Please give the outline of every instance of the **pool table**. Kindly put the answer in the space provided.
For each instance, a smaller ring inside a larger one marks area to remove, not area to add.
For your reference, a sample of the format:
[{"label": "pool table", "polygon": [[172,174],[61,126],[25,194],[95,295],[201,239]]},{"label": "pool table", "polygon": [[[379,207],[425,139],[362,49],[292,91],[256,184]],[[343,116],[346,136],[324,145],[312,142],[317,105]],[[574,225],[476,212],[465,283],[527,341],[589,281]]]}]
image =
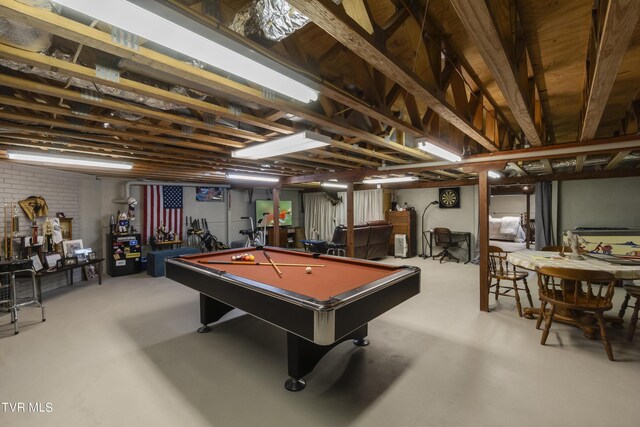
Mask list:
[{"label": "pool table", "polygon": [[[366,323],[420,292],[420,269],[416,267],[391,265],[357,259],[293,251],[272,247],[234,249],[210,253],[183,256],[166,260],[166,277],[200,292],[200,320],[203,326],[197,331],[206,332],[210,330],[208,325],[218,320],[232,309],[237,308],[285,330],[287,335],[288,379],[284,385],[290,392],[305,388],[304,376],[310,372],[327,352],[343,341],[353,340],[355,345],[368,345]],[[231,256],[246,253],[254,255],[256,264],[233,263]],[[265,251],[283,274],[278,274],[265,256]],[[307,266],[311,266],[311,272],[307,273]]]}]

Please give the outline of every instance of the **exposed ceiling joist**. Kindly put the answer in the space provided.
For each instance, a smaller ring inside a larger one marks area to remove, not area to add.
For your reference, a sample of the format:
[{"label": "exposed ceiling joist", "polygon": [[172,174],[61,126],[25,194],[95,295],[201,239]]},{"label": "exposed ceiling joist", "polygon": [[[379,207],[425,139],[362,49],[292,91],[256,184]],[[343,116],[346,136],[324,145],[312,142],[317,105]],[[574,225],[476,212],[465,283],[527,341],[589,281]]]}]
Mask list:
[{"label": "exposed ceiling joist", "polygon": [[450,0],[459,16],[469,35],[474,41],[509,105],[512,112],[530,144],[534,146],[541,146],[542,142],[529,111],[529,107],[520,89],[510,61],[504,49],[488,8],[484,1],[474,1]]},{"label": "exposed ceiling joist", "polygon": [[301,0],[290,0],[291,4],[311,18],[313,22],[341,43],[388,77],[397,82],[406,90],[415,96],[420,98],[441,117],[451,123],[479,144],[489,151],[497,151],[495,145],[484,135],[435,93],[435,89],[430,88],[413,73],[405,69],[387,53],[361,28],[338,6],[331,0],[320,0],[312,2]]},{"label": "exposed ceiling joist", "polygon": [[597,47],[596,58],[591,59],[596,62],[587,91],[588,95],[582,122],[581,140],[588,140],[594,138],[616,78],[621,63],[626,52],[640,16],[640,0],[609,0],[604,23]]}]

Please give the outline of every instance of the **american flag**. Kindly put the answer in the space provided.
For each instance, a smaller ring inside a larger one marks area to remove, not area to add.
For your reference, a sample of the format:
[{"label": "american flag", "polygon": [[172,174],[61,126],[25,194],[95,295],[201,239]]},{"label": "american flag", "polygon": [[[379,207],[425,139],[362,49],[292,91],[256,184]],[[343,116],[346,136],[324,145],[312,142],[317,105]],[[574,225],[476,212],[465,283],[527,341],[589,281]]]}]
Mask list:
[{"label": "american flag", "polygon": [[149,185],[144,186],[145,200],[145,210],[143,220],[142,240],[146,243],[150,237],[156,233],[156,229],[163,224],[168,231],[173,231],[177,239],[182,239],[183,225],[183,188],[179,186],[166,186]]}]

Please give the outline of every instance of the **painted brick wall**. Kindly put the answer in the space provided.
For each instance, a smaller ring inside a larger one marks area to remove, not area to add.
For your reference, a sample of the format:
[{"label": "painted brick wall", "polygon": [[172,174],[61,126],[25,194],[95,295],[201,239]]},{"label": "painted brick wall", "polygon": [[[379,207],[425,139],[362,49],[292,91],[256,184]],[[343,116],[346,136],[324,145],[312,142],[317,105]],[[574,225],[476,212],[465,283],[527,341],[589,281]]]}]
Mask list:
[{"label": "painted brick wall", "polygon": [[[73,239],[82,239],[80,223],[80,186],[82,178],[87,176],[75,173],[59,171],[42,168],[31,167],[1,162],[0,167],[0,207],[21,200],[33,195],[45,197],[49,211],[49,216],[55,216],[56,212],[64,212],[66,217],[73,217]],[[42,288],[43,292],[66,285],[64,274],[59,274],[42,281]],[[31,222],[20,207],[18,207],[19,217],[20,233],[30,237],[31,231]],[[31,292],[25,284],[21,284],[18,294],[20,298],[25,293],[30,294]],[[42,234],[42,228],[45,218],[39,218],[37,222],[39,229],[39,234]],[[75,273],[74,280],[80,280],[82,272],[78,269]],[[0,214],[4,219],[4,212],[0,210]],[[0,233],[5,232],[3,227]]]}]

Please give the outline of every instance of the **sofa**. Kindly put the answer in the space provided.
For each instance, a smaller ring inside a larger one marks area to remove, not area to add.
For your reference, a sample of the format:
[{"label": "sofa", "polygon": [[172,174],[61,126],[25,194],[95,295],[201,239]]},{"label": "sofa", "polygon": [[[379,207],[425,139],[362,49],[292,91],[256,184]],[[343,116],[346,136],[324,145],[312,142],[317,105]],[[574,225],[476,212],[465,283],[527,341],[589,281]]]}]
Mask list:
[{"label": "sofa", "polygon": [[[384,220],[377,220],[359,224],[354,226],[354,257],[364,259],[376,259],[386,257],[388,252],[388,247],[393,225]],[[347,226],[341,225],[335,228],[331,244],[335,244],[346,245]]]},{"label": "sofa", "polygon": [[156,251],[151,251],[147,253],[147,274],[154,277],[160,277],[165,275],[165,259],[175,257],[182,255],[199,253],[199,249],[188,247],[179,248]]}]

